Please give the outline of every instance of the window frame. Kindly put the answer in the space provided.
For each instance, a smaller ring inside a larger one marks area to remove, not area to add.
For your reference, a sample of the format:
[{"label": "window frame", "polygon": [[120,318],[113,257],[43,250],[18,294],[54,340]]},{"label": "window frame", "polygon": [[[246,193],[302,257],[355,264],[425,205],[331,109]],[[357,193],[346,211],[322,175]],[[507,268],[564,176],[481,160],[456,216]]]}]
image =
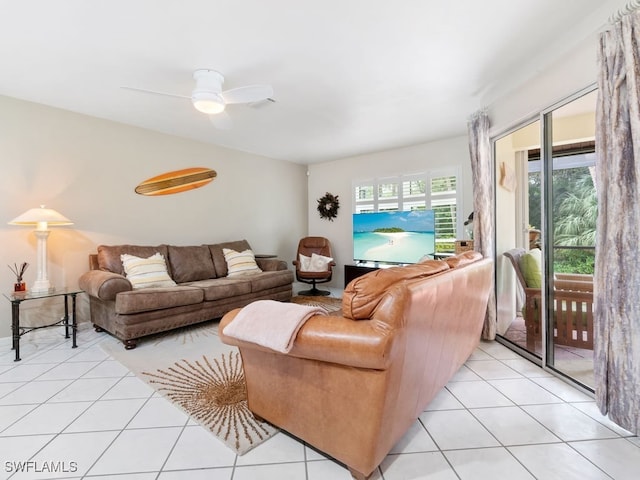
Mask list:
[{"label": "window frame", "polygon": [[[460,167],[456,166],[415,173],[371,178],[353,181],[352,190],[353,213],[360,213],[386,211],[390,210],[409,211],[414,208],[406,208],[407,205],[416,206],[420,209],[424,204],[424,209],[429,210],[444,200],[454,200],[455,208],[455,238],[440,238],[436,230],[436,243],[449,243],[454,244],[456,239],[461,238],[463,217],[462,175]],[[455,177],[455,193],[433,193],[431,189],[433,180],[445,177]],[[405,196],[404,189],[404,183],[413,181],[424,182],[424,194]],[[387,196],[381,196],[381,185],[396,185],[395,189],[396,195]],[[369,190],[372,194],[360,199],[359,192]]]}]

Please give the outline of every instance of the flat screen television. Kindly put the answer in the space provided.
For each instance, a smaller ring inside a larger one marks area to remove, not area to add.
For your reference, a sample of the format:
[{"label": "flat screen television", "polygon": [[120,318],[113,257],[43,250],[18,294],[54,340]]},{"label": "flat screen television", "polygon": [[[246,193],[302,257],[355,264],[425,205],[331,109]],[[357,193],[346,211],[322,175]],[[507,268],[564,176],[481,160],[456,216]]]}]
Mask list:
[{"label": "flat screen television", "polygon": [[354,260],[360,262],[375,262],[401,264],[418,262],[425,255],[433,255],[435,251],[435,216],[433,210],[421,210],[417,211],[396,211],[369,213],[359,213],[353,214],[353,250]]}]

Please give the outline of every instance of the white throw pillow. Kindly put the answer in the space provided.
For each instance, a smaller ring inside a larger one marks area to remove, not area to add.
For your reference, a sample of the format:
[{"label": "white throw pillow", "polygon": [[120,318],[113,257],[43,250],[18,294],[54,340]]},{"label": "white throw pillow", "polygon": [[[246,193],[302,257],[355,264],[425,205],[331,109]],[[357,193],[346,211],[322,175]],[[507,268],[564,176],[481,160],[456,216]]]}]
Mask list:
[{"label": "white throw pillow", "polygon": [[333,260],[333,258],[320,255],[312,253],[311,260],[309,265],[309,269],[306,271],[313,272],[324,272],[329,271],[329,265]]},{"label": "white throw pillow", "polygon": [[231,249],[223,248],[223,252],[228,270],[227,276],[229,277],[236,276],[259,273],[263,271],[256,265],[254,253],[249,248],[241,253]]},{"label": "white throw pillow", "polygon": [[137,289],[157,287],[167,287],[176,286],[176,283],[172,280],[168,274],[165,260],[162,254],[158,252],[146,259],[127,254],[122,254],[121,259],[126,276],[132,285],[133,289]]},{"label": "white throw pillow", "polygon": [[311,261],[311,257],[303,255],[304,254],[299,254],[299,263],[300,267],[299,270],[302,271],[309,271]]}]

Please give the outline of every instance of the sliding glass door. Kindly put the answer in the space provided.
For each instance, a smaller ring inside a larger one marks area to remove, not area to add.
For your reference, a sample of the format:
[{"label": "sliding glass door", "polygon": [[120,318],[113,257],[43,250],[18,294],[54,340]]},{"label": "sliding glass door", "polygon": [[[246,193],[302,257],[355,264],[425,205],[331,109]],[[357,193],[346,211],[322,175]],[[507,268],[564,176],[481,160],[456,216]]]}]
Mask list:
[{"label": "sliding glass door", "polygon": [[541,297],[541,284],[526,283],[524,272],[520,267],[525,253],[535,249],[541,259],[540,234],[541,230],[540,189],[540,162],[536,163],[529,160],[530,152],[540,148],[540,121],[534,121],[498,139],[494,147],[496,198],[496,262],[497,334],[532,355],[541,358],[542,344],[542,331],[526,313],[527,305],[535,305],[536,298]]},{"label": "sliding glass door", "polygon": [[548,206],[545,210],[546,232],[547,300],[546,304],[547,324],[547,365],[588,387],[593,388],[593,275],[594,271],[597,206],[595,171],[595,120],[596,92],[592,91],[548,112],[544,116],[547,141],[544,170],[547,187],[545,192]]},{"label": "sliding glass door", "polygon": [[496,177],[496,288],[499,339],[543,365],[589,388],[593,388],[593,275],[595,251],[595,225],[597,213],[595,170],[595,90],[579,95],[541,114],[540,119],[506,134],[494,142]]}]

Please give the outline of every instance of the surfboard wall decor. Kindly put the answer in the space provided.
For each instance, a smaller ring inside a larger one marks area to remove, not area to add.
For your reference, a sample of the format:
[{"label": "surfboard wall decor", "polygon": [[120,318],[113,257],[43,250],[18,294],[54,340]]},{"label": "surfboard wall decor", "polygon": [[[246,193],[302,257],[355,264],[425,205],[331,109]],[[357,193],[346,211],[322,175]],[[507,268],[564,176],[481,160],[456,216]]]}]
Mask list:
[{"label": "surfboard wall decor", "polygon": [[216,177],[217,173],[212,169],[200,167],[195,167],[168,172],[148,179],[139,184],[135,189],[135,192],[142,195],[153,196],[174,194],[194,189],[199,188],[209,183]]}]

